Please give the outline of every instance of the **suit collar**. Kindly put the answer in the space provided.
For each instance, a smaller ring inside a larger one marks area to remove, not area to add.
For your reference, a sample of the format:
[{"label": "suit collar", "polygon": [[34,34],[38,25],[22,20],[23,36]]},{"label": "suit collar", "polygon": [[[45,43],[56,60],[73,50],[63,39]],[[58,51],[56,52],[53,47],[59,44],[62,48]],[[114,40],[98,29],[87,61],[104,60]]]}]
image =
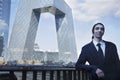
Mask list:
[{"label": "suit collar", "polygon": [[[109,52],[109,47],[108,42],[103,40],[105,44],[105,58]],[[97,53],[97,51],[94,45],[93,40],[92,42],[91,40],[90,45],[93,50],[93,51]]]},{"label": "suit collar", "polygon": [[102,45],[105,45],[105,43],[102,39],[100,42],[98,42],[93,39],[92,41],[95,46],[99,43]]},{"label": "suit collar", "polygon": [[93,52],[97,53],[97,50],[94,45],[93,41],[90,42],[90,47],[92,48]]}]

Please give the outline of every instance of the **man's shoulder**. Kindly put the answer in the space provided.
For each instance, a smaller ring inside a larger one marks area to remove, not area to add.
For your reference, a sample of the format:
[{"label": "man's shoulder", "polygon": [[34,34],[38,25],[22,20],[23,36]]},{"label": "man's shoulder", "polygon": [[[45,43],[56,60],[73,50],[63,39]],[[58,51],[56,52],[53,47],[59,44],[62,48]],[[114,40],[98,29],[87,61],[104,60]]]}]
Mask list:
[{"label": "man's shoulder", "polygon": [[92,40],[91,42],[88,43],[83,46],[83,48],[89,48],[91,44],[93,44]]},{"label": "man's shoulder", "polygon": [[106,45],[110,45],[117,46],[112,42],[108,41],[104,41]]}]

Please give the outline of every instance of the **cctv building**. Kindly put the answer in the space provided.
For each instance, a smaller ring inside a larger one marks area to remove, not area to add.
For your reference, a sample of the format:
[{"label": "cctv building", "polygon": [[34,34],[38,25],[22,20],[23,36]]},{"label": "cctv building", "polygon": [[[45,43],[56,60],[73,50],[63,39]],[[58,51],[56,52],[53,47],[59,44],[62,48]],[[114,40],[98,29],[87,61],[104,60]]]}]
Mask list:
[{"label": "cctv building", "polygon": [[7,52],[8,42],[8,38],[9,28],[9,24],[10,12],[10,8],[11,0],[0,0],[0,56],[5,57]]},{"label": "cctv building", "polygon": [[[57,37],[58,43],[59,57],[59,61],[69,62],[70,62],[70,61],[75,62],[77,58],[77,54],[75,40],[74,31],[72,15],[71,8],[66,4],[64,0],[20,0],[19,3],[17,12],[15,20],[13,27],[13,28],[10,40],[9,50],[8,59],[11,60],[15,60],[22,59],[27,60],[32,59],[34,43],[35,43],[35,39],[38,27],[39,20],[40,18],[40,14],[43,13],[48,12],[54,15],[55,16],[56,30]],[[65,56],[65,55],[69,55],[67,54],[71,55],[69,57],[69,61],[68,60]]]}]

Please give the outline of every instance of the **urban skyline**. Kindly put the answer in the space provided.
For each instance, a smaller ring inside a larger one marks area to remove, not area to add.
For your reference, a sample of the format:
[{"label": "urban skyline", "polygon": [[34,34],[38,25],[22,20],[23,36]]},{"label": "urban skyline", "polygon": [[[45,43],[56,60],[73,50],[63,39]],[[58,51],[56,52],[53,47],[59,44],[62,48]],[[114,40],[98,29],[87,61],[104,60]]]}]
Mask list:
[{"label": "urban skyline", "polygon": [[[119,9],[120,1],[118,0],[89,0],[65,0],[72,9],[73,17],[73,21],[75,29],[75,35],[77,47],[77,52],[79,56],[82,46],[91,41],[92,32],[91,31],[93,25],[97,22],[102,22],[105,26],[105,33],[103,37],[104,40],[110,41],[114,42],[117,46],[118,52],[120,56],[120,49],[119,51],[120,46],[119,41],[120,39],[118,35],[120,30],[120,7]],[[45,43],[49,46],[40,45],[40,48],[43,49],[43,50],[48,48],[49,49],[55,51],[53,50],[57,50],[57,47],[56,40],[51,40],[50,44],[49,42],[48,44],[46,40],[50,38],[52,39],[56,38],[56,35],[53,35],[53,37],[49,36],[49,34],[45,34],[44,33],[43,31],[38,32],[42,34],[43,33],[45,35],[39,36],[45,36],[47,37],[43,39],[45,40],[39,39],[38,43],[39,41],[43,42],[39,44]],[[42,16],[41,15],[41,20],[47,20],[47,24],[46,24],[43,22],[42,21],[40,25],[45,26],[41,28],[47,27],[49,28],[49,32],[51,32],[51,28],[48,26],[52,24],[54,26],[56,25],[53,23],[54,19],[55,18],[48,13],[47,13]],[[12,0],[12,5],[11,18],[12,16],[11,23],[10,22],[11,26],[12,27],[15,15],[15,14],[19,0]],[[55,33],[53,30],[51,34],[53,34]],[[51,44],[55,44],[53,45],[51,47]],[[52,22],[48,21],[51,20]]]}]

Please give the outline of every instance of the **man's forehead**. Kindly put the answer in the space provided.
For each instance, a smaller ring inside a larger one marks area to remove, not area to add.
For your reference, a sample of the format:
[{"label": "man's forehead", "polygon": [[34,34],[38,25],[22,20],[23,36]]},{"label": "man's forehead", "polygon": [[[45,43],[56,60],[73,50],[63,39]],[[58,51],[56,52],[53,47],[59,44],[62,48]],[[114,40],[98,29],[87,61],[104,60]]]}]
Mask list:
[{"label": "man's forehead", "polygon": [[94,27],[100,27],[104,28],[104,26],[100,24],[98,24]]}]

